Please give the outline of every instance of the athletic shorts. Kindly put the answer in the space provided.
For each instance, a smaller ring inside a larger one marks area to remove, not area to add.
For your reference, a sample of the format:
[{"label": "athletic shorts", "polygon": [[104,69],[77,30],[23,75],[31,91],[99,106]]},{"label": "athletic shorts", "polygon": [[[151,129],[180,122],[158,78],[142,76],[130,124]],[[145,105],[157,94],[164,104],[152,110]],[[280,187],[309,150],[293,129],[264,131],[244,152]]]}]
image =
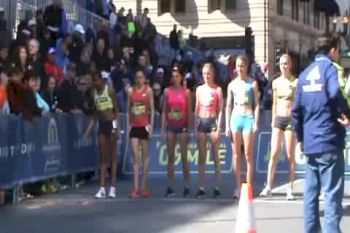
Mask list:
[{"label": "athletic shorts", "polygon": [[248,133],[253,131],[254,118],[252,114],[248,114],[250,115],[232,115],[230,120],[230,124],[231,132],[248,132]]},{"label": "athletic shorts", "polygon": [[143,140],[148,140],[149,138],[149,134],[146,128],[147,127],[132,127],[130,131],[129,136],[131,138],[137,138]]},{"label": "athletic shorts", "polygon": [[288,130],[292,130],[291,119],[291,117],[279,116],[275,116],[274,123],[273,127],[276,128],[280,129],[284,131]]},{"label": "athletic shorts", "polygon": [[186,126],[182,125],[178,126],[169,125],[168,123],[167,127],[167,131],[170,132],[177,134],[186,133],[188,132],[187,124]]},{"label": "athletic shorts", "polygon": [[199,118],[198,121],[198,126],[197,128],[198,132],[207,133],[215,132],[217,129],[217,123],[216,118]]},{"label": "athletic shorts", "polygon": [[117,125],[116,120],[111,121],[99,120],[99,122],[98,133],[101,134],[109,135],[115,133],[117,130]]}]

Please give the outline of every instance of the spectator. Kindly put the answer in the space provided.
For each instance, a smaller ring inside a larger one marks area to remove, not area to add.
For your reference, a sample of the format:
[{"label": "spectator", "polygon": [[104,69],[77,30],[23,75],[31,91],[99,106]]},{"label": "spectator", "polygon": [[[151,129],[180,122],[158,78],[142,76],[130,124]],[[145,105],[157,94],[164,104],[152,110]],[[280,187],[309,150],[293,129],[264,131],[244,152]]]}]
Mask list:
[{"label": "spectator", "polygon": [[42,92],[42,96],[45,101],[49,106],[50,112],[55,113],[63,112],[58,108],[57,107],[58,101],[57,90],[57,86],[56,77],[53,75],[48,75],[48,84],[47,89]]},{"label": "spectator", "polygon": [[156,82],[155,82],[152,87],[154,95],[154,102],[155,114],[159,116],[161,115],[162,111],[163,104],[162,91],[160,83]]},{"label": "spectator", "polygon": [[110,75],[110,76],[114,90],[116,93],[118,108],[120,112],[126,112],[126,100],[127,98],[126,93],[124,87],[129,83],[131,79],[130,75],[131,76],[125,63],[123,59],[121,61],[117,63],[117,65],[112,71]]},{"label": "spectator", "polygon": [[31,39],[28,45],[29,49],[28,69],[33,71],[34,75],[41,78],[42,88],[46,89],[47,85],[47,79],[45,74],[44,61],[39,52],[40,47],[39,43],[37,39]]},{"label": "spectator", "polygon": [[114,4],[112,4],[111,7],[111,11],[109,15],[110,29],[114,30],[116,27],[118,23],[118,16],[116,10],[116,8]]},{"label": "spectator", "polygon": [[107,51],[106,44],[103,38],[99,38],[101,39],[98,39],[96,47],[94,50],[93,57],[93,61],[95,62],[97,70],[102,71],[102,70],[109,71],[110,71],[110,64],[109,60],[107,56]]},{"label": "spectator", "polygon": [[228,75],[227,82],[228,83],[234,79],[236,75],[235,70],[235,58],[236,60],[235,56],[231,55],[228,59],[228,63],[226,67],[227,71],[227,77]]},{"label": "spectator", "polygon": [[144,43],[145,47],[145,48],[150,49],[154,46],[154,42],[157,34],[157,31],[155,25],[152,23],[150,18],[149,17],[146,25],[143,31],[142,35],[142,39]]},{"label": "spectator", "polygon": [[30,88],[34,94],[35,96],[36,102],[38,107],[42,110],[42,114],[45,114],[50,112],[50,108],[49,106],[39,93],[39,91],[41,87],[41,82],[40,78],[36,78],[34,83],[30,83]]},{"label": "spectator", "polygon": [[83,37],[85,33],[85,31],[82,25],[81,24],[77,24],[74,28],[74,32],[72,34],[72,44],[71,42],[68,46],[68,51],[69,51],[68,55],[69,61],[74,63],[76,64],[80,62],[81,53],[84,47],[84,44]]},{"label": "spectator", "polygon": [[13,67],[17,67],[20,71],[24,73],[28,68],[28,55],[26,47],[22,46],[18,46],[16,49],[14,59],[13,57],[13,61],[11,65]]},{"label": "spectator", "polygon": [[[157,83],[162,84],[164,82],[165,72],[164,68],[162,67],[158,67],[156,71],[155,77],[153,78],[152,83]],[[162,88],[163,90],[163,87],[161,84]]]},{"label": "spectator", "polygon": [[68,47],[71,42],[72,39],[70,35],[68,35],[57,41],[56,51],[56,55],[57,63],[61,68],[65,73],[68,63],[69,65],[69,61],[68,54],[69,54]]},{"label": "spectator", "polygon": [[148,63],[147,58],[146,56],[142,54],[142,55],[139,56],[138,62],[138,66],[143,70],[146,75],[146,78],[149,82],[152,76],[153,68],[153,67]]},{"label": "spectator", "polygon": [[79,102],[81,98],[81,95],[79,91],[75,82],[76,80],[76,64],[74,63],[69,63],[67,67],[66,76],[66,77],[59,87],[58,90],[58,108],[67,113],[79,114],[83,112],[79,109]]},{"label": "spectator", "polygon": [[144,8],[144,10],[142,14],[139,19],[139,23],[140,31],[144,32],[146,29],[147,24],[149,23],[149,19],[148,14],[149,14],[149,10],[148,8]]},{"label": "spectator", "polygon": [[183,55],[186,44],[186,42],[183,36],[183,31],[181,30],[179,30],[177,35],[178,37],[178,42],[179,46],[180,54]]},{"label": "spectator", "polygon": [[80,63],[77,64],[77,76],[80,76],[88,74],[91,70],[92,57],[89,46],[85,46],[81,54]]},{"label": "spectator", "polygon": [[85,115],[92,115],[94,111],[94,100],[92,94],[92,87],[89,88],[89,82],[87,78],[90,75],[85,75],[87,76],[82,76],[78,78],[77,82],[77,86],[79,93],[80,91],[81,96],[78,107]]},{"label": "spectator", "polygon": [[6,72],[7,70],[8,72],[9,66],[9,51],[8,47],[5,42],[0,42],[0,69]]},{"label": "spectator", "polygon": [[50,75],[48,74],[54,75],[55,79],[56,77],[56,81],[59,85],[64,79],[64,74],[62,69],[57,63],[57,59],[56,52],[55,48],[50,48],[48,52],[48,58],[46,63],[45,64],[45,69],[46,75]]},{"label": "spectator", "polygon": [[166,37],[162,37],[158,40],[160,41],[156,43],[156,47],[155,49],[158,56],[158,60],[157,65],[166,67],[171,65],[171,63],[175,56],[175,53],[173,49],[169,46],[169,42],[167,38]]},{"label": "spectator", "polygon": [[6,75],[3,70],[0,70],[0,114],[9,114],[10,112],[7,95],[7,89],[6,91],[8,81],[8,77]]},{"label": "spectator", "polygon": [[26,71],[25,75],[17,68],[13,68],[9,74],[10,78],[9,83],[7,88],[8,98],[11,113],[18,115],[22,115],[26,119],[32,120],[36,116],[41,116],[41,109],[37,105],[36,101],[35,96],[30,87],[34,83],[36,78],[35,74],[31,71]]},{"label": "spectator", "polygon": [[37,25],[36,20],[37,19],[33,18],[29,20],[27,25],[29,30],[30,30],[31,34],[31,38],[37,38]]},{"label": "spectator", "polygon": [[[36,11],[36,25],[37,23],[36,29],[37,35],[36,35],[39,40],[42,40],[44,37],[44,33],[46,29],[44,18],[44,12],[40,9]],[[47,32],[50,32],[48,29]]]},{"label": "spectator", "polygon": [[51,38],[51,34],[49,30],[45,28],[42,33],[40,37],[38,37],[38,38],[40,45],[40,55],[42,58],[46,58],[47,55],[50,47],[56,47],[56,44],[54,44]]},{"label": "spectator", "polygon": [[101,38],[104,40],[105,44],[105,45],[108,49],[110,43],[109,42],[109,32],[108,23],[104,22],[102,22],[100,30],[97,33],[97,40]]},{"label": "spectator", "polygon": [[179,42],[178,38],[177,25],[175,24],[173,25],[173,29],[170,33],[169,38],[170,45],[173,50],[178,51],[179,49]]},{"label": "spectator", "polygon": [[62,34],[61,27],[62,29],[63,19],[63,15],[62,0],[54,0],[52,4],[47,6],[45,9],[44,16],[43,15],[46,25],[49,29],[51,31],[53,40],[56,41],[59,35]]},{"label": "spectator", "polygon": [[5,17],[5,11],[3,7],[0,7],[0,41],[3,42],[7,41],[9,38],[9,36],[7,26],[7,21]]}]

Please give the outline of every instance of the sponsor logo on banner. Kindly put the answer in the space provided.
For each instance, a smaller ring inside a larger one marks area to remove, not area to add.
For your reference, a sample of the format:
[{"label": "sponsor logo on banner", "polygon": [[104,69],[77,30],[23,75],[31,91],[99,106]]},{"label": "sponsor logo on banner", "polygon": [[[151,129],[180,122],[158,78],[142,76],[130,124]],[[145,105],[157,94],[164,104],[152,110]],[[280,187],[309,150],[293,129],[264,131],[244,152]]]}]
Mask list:
[{"label": "sponsor logo on banner", "polygon": [[[150,142],[149,153],[150,161],[149,174],[167,174],[167,166],[168,158],[166,142],[160,135],[155,135]],[[229,139],[225,137],[221,137],[221,141],[219,149],[219,154],[221,169],[222,174],[228,173],[232,173],[232,154],[231,143]],[[193,174],[198,173],[198,169],[199,153],[197,145],[198,145],[194,137],[192,137],[190,141],[189,140],[187,155],[189,162],[190,168],[190,172]],[[132,158],[132,154],[131,150],[130,143],[128,143],[125,154],[123,164],[123,174],[133,174]],[[213,158],[211,154],[211,148],[210,143],[208,143],[206,161],[206,173],[211,174],[215,172],[214,166],[214,162]],[[178,143],[175,148],[175,174],[182,174],[182,165],[180,147]]]},{"label": "sponsor logo on banner", "polygon": [[[271,131],[265,131],[263,132],[259,132],[257,140],[256,149],[256,173],[262,173],[267,174],[268,169],[268,165],[271,153]],[[295,166],[295,170],[297,174],[305,174],[306,157],[296,148],[295,153],[295,160],[296,164]],[[283,143],[281,156],[280,154],[279,158],[279,162],[276,168],[276,173],[281,174],[288,173],[288,161],[284,145]],[[345,147],[344,151],[345,165],[345,174],[350,176],[350,132],[348,132],[347,135]]]},{"label": "sponsor logo on banner", "polygon": [[56,120],[54,118],[50,118],[49,121],[47,131],[47,139],[46,143],[42,148],[43,153],[46,154],[45,161],[44,173],[53,173],[59,171],[61,167],[61,158],[60,154],[61,150],[61,144],[60,144],[58,132]]}]

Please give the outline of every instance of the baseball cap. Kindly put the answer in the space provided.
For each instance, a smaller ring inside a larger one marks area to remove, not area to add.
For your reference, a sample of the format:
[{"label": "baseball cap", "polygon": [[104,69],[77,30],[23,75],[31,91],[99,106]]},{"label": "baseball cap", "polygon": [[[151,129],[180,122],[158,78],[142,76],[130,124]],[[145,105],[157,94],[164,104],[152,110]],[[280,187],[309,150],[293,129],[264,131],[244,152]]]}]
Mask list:
[{"label": "baseball cap", "polygon": [[37,25],[36,20],[34,19],[30,19],[28,22],[28,27],[35,26]]},{"label": "baseball cap", "polygon": [[56,53],[56,49],[52,47],[51,47],[48,52],[50,54],[55,54]]},{"label": "baseball cap", "polygon": [[86,34],[85,33],[84,27],[80,24],[76,24],[74,28],[74,31],[78,32],[82,34]]},{"label": "baseball cap", "polygon": [[110,73],[105,71],[102,71],[101,73],[101,77],[104,79],[108,79],[110,77]]},{"label": "baseball cap", "polygon": [[158,74],[164,74],[164,69],[161,67],[159,67],[156,72]]}]

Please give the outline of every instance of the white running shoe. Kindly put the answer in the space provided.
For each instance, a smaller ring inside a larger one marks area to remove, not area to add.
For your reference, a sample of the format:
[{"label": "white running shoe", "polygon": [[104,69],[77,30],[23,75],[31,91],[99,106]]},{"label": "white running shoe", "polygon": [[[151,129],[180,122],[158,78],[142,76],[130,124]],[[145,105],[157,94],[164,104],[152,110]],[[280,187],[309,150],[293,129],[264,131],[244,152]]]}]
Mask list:
[{"label": "white running shoe", "polygon": [[287,189],[286,200],[290,201],[293,200],[295,200],[296,199],[294,195],[293,196],[293,192],[291,188],[289,188]]},{"label": "white running shoe", "polygon": [[104,187],[100,187],[100,188],[96,194],[95,197],[97,199],[101,199],[106,198],[106,194],[105,189]]},{"label": "white running shoe", "polygon": [[270,187],[266,186],[265,187],[261,192],[259,196],[261,197],[265,197],[270,198],[272,197],[272,192]]},{"label": "white running shoe", "polygon": [[112,186],[110,188],[108,197],[113,199],[116,198],[116,188]]}]

